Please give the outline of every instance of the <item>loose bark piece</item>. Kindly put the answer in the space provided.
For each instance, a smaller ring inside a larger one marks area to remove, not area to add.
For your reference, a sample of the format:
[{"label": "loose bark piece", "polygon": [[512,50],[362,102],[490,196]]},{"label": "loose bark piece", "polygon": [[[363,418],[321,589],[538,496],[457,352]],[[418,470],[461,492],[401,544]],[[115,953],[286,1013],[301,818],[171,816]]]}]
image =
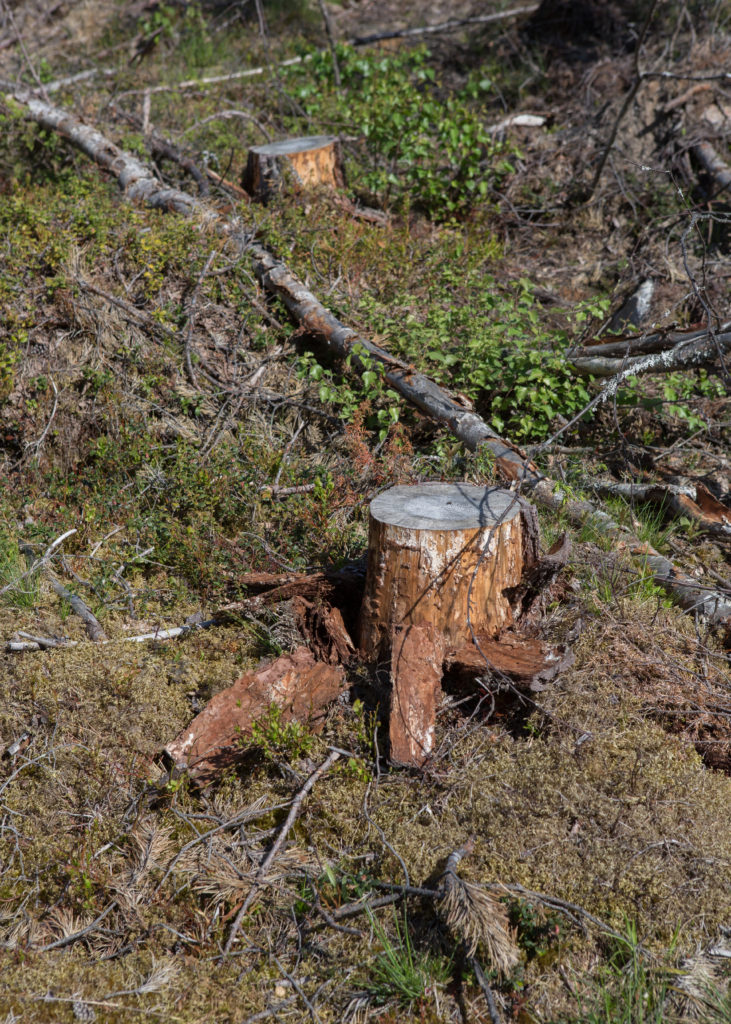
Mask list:
[{"label": "loose bark piece", "polygon": [[339,139],[335,136],[322,135],[296,138],[254,147],[249,150],[246,167],[242,176],[242,185],[246,192],[259,199],[266,200],[281,187],[288,171],[292,174],[299,187],[319,186],[342,187],[344,183],[342,159]]},{"label": "loose bark piece", "polygon": [[446,650],[443,668],[453,676],[474,678],[491,670],[508,677],[520,688],[526,688],[533,692],[540,692],[575,660],[573,653],[565,647],[552,647],[538,637],[527,636],[517,632],[508,631],[498,638],[482,635],[476,636],[473,642]]},{"label": "loose bark piece", "polygon": [[314,603],[301,596],[293,597],[291,603],[298,629],[307,640],[310,649],[319,661],[332,665],[346,665],[351,662],[355,653],[355,646],[345,626],[342,614],[338,608],[322,602]]},{"label": "loose bark piece", "polygon": [[411,625],[396,631],[392,639],[392,688],[389,726],[390,760],[399,765],[422,766],[433,750],[435,731],[436,711],[441,691],[442,665],[444,650],[444,637],[428,625]]},{"label": "loose bark piece", "polygon": [[428,625],[452,643],[469,642],[471,629],[494,635],[513,622],[513,609],[505,590],[520,585],[524,569],[532,565],[537,557],[535,514],[526,501],[510,491],[464,484],[426,483],[415,486],[400,486],[389,489],[371,502],[368,564],[365,593],[361,613],[360,650],[369,664],[389,659],[393,631],[411,625]]},{"label": "loose bark piece", "polygon": [[317,663],[308,648],[300,647],[291,654],[283,655],[264,667],[247,673],[231,686],[215,696],[201,713],[163,750],[177,770],[187,770],[192,777],[202,781],[210,781],[224,769],[236,763],[242,752],[242,743],[250,734],[253,723],[266,714],[273,704],[281,709],[283,722],[295,721],[306,722],[313,730],[322,727],[325,707],[336,698],[344,687],[345,679],[343,668]]},{"label": "loose bark piece", "polygon": [[566,566],[571,552],[571,542],[565,532],[545,555],[534,564],[527,567],[518,586],[507,591],[507,595],[513,607],[516,619],[521,622],[533,613],[540,599],[551,585],[560,571]]},{"label": "loose bark piece", "polygon": [[238,577],[238,582],[253,594],[253,598],[241,602],[235,602],[222,607],[216,614],[221,617],[250,610],[252,599],[258,603],[268,605],[301,596],[313,601],[319,600],[334,603],[340,606],[361,600],[365,576],[365,568],[362,562],[344,564],[340,569],[327,569],[323,571],[310,573],[285,573],[251,572]]}]

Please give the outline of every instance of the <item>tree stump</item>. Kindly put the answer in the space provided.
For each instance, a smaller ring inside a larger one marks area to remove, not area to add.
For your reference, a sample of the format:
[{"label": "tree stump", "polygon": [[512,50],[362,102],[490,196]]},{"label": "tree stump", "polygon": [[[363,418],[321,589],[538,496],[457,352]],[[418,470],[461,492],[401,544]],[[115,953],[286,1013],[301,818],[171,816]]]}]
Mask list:
[{"label": "tree stump", "polygon": [[249,150],[247,164],[242,176],[242,186],[252,196],[265,202],[280,187],[289,173],[299,187],[325,186],[340,187],[344,186],[344,178],[340,143],[338,137],[322,135],[296,138],[255,147]]},{"label": "tree stump", "polygon": [[371,503],[367,577],[360,621],[360,648],[364,659],[372,665],[390,663],[393,684],[390,727],[391,759],[402,764],[422,764],[433,748],[434,712],[438,701],[444,651],[470,643],[473,634],[495,636],[515,621],[510,590],[519,587],[525,571],[536,563],[538,556],[538,532],[535,511],[526,501],[510,491],[464,484],[426,483],[415,486],[396,486],[383,493]]}]

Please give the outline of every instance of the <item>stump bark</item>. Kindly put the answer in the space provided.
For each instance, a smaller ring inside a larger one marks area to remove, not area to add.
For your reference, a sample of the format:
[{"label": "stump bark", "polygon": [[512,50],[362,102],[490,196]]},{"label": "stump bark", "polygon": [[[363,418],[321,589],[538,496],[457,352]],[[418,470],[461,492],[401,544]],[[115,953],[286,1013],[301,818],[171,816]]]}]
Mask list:
[{"label": "stump bark", "polygon": [[525,500],[509,491],[463,484],[427,483],[411,487],[397,486],[383,493],[371,503],[367,578],[360,620],[360,649],[364,660],[372,665],[390,664],[393,683],[390,732],[392,760],[405,764],[422,764],[433,748],[434,719],[445,649],[468,645],[474,635],[495,636],[514,622],[512,599],[526,572],[538,559],[538,532],[535,511]]},{"label": "stump bark", "polygon": [[325,186],[340,187],[344,186],[344,178],[340,143],[338,137],[323,135],[296,138],[255,147],[249,150],[246,167],[242,176],[242,186],[252,196],[265,202],[281,186],[289,173],[299,187]]}]

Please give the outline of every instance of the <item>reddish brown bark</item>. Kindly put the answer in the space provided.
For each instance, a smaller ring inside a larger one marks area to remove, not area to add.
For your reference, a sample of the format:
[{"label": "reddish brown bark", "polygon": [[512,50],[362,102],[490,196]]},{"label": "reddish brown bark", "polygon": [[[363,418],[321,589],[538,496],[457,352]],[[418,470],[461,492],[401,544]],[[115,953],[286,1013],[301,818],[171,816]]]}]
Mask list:
[{"label": "reddish brown bark", "polygon": [[272,705],[281,708],[283,722],[295,720],[306,723],[310,729],[317,730],[323,725],[326,706],[339,695],[345,684],[344,670],[340,667],[318,663],[307,648],[301,647],[291,654],[283,655],[268,665],[246,674],[230,687],[215,696],[201,713],[163,751],[178,770],[187,770],[192,777],[206,782],[240,758],[255,721],[266,715]]},{"label": "reddish brown bark", "polygon": [[434,744],[436,710],[441,694],[442,665],[445,639],[429,625],[412,625],[395,633],[392,642],[392,689],[389,731],[391,761],[397,764],[419,766],[423,764],[433,750]]}]

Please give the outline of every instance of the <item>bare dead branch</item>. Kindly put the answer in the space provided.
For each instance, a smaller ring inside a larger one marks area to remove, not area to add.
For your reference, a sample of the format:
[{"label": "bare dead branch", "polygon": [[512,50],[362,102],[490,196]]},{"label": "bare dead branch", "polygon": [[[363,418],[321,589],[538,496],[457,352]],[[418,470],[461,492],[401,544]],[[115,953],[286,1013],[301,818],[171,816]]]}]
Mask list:
[{"label": "bare dead branch", "polygon": [[266,878],[266,874],[286,839],[292,827],[300,812],[304,799],[318,780],[340,757],[340,752],[332,749],[325,761],[311,774],[293,800],[288,816],[275,842],[257,871],[254,883],[236,916],[232,925],[223,951],[224,955],[229,954],[243,920]]},{"label": "bare dead branch", "polygon": [[454,31],[466,26],[495,23],[534,13],[538,8],[540,4],[533,4],[495,13],[461,19],[453,18],[433,25],[421,26],[371,34],[367,36],[356,37],[349,40],[349,44],[356,47],[370,45],[374,43],[390,39],[412,37]]},{"label": "bare dead branch", "polygon": [[692,147],[692,151],[703,167],[716,183],[721,191],[731,187],[731,167],[720,156],[709,142],[700,142]]}]

